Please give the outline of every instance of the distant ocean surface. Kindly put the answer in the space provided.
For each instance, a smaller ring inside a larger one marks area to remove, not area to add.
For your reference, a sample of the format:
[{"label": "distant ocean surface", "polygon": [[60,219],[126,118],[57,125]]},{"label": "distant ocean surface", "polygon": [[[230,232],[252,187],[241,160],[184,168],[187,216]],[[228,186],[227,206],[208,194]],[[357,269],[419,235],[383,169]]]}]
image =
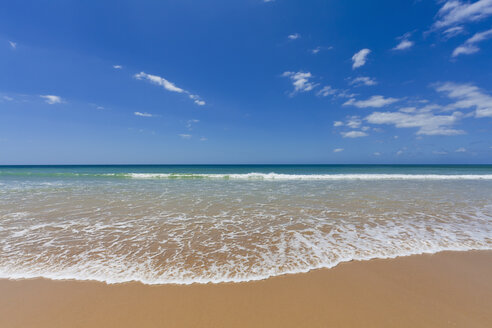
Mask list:
[{"label": "distant ocean surface", "polygon": [[299,273],[318,268],[329,268],[346,261],[393,257],[450,250],[492,250],[492,165],[455,165],[445,166],[423,165],[258,165],[117,165],[113,166],[0,166],[0,278],[23,278],[42,277],[54,279],[96,280],[111,283],[138,281],[148,284],[174,284],[234,282],[257,280],[288,273]]}]

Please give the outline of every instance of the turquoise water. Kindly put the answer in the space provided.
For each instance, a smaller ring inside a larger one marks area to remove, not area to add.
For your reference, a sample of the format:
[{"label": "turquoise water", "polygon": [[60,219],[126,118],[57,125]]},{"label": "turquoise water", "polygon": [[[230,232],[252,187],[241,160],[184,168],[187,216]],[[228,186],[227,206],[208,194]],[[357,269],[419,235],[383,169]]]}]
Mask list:
[{"label": "turquoise water", "polygon": [[19,278],[42,277],[57,279],[97,280],[112,283],[139,281],[149,284],[179,283],[236,282],[263,279],[280,274],[305,272],[317,268],[329,268],[345,261],[392,257],[452,250],[492,249],[492,166],[346,165],[221,165],[140,166],[122,165],[113,166],[0,166],[0,278]]},{"label": "turquoise water", "polygon": [[73,174],[82,175],[120,174],[131,173],[160,173],[177,174],[181,173],[190,174],[227,174],[268,173],[309,175],[316,174],[447,174],[492,174],[492,165],[79,165],[54,166],[0,166],[0,176],[17,175],[65,175],[69,176]]}]

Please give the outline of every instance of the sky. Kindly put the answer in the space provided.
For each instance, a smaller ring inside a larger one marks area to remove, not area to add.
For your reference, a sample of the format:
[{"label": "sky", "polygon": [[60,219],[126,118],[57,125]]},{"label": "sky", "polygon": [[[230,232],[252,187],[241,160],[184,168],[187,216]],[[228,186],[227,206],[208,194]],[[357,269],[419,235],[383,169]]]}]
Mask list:
[{"label": "sky", "polygon": [[453,0],[365,1],[318,0],[158,1],[109,1],[26,1],[0,1],[0,164],[248,164],[252,163],[331,164],[492,163],[492,0],[465,1]]}]

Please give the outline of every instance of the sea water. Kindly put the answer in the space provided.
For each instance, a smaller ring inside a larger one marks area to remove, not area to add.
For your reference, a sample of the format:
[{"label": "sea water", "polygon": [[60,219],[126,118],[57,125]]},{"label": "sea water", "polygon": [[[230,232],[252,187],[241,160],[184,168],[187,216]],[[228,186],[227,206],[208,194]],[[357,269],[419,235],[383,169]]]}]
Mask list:
[{"label": "sea water", "polygon": [[236,282],[256,280],[284,274],[305,272],[318,268],[330,268],[342,262],[402,256],[451,250],[463,251],[492,249],[492,166],[471,166],[311,165],[236,165],[124,166],[0,166],[0,278],[33,278],[96,280],[111,283],[138,281],[148,284],[174,284]]}]

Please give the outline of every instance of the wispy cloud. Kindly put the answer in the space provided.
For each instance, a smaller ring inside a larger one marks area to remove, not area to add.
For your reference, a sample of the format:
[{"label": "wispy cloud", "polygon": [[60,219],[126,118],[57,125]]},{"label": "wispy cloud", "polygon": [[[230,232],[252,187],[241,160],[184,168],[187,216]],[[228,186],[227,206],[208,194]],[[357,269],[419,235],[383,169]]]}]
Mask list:
[{"label": "wispy cloud", "polygon": [[192,130],[193,125],[200,122],[198,119],[191,119],[186,122],[186,128],[190,130]]},{"label": "wispy cloud", "polygon": [[467,148],[461,147],[457,149],[454,151],[460,153],[468,151],[465,149]]},{"label": "wispy cloud", "polygon": [[113,68],[116,69],[121,69],[124,67],[121,65],[113,65]]},{"label": "wispy cloud", "polygon": [[335,98],[351,98],[356,96],[356,94],[352,93],[350,93],[346,90],[340,89],[336,89],[328,85],[320,89],[316,94],[317,96],[324,97],[332,96]]},{"label": "wispy cloud", "polygon": [[481,20],[491,15],[492,15],[492,0],[481,0],[473,2],[464,2],[457,0],[447,0],[440,9],[437,14],[437,19],[433,26],[435,29],[439,29],[447,27]]},{"label": "wispy cloud", "polygon": [[350,128],[354,129],[358,129],[361,126],[362,122],[359,116],[350,116],[345,124],[347,126]]},{"label": "wispy cloud", "polygon": [[[462,118],[473,116],[477,118],[492,117],[492,97],[479,88],[471,84],[461,84],[450,82],[433,84],[436,91],[444,94],[454,102],[444,106],[433,104],[427,104],[423,107],[419,108],[415,107],[402,107],[398,111],[388,112],[374,112],[363,119],[370,124],[383,124],[392,125],[398,128],[417,128],[416,135],[435,135],[448,136],[464,134],[466,132],[454,127]],[[472,109],[473,111],[465,114],[456,109]],[[442,114],[447,111],[454,111],[450,114]]]},{"label": "wispy cloud", "polygon": [[371,51],[371,50],[366,48],[359,51],[352,56],[352,59],[353,63],[352,68],[355,69],[364,65],[365,65],[367,58]]},{"label": "wispy cloud", "polygon": [[474,116],[478,118],[488,117],[492,117],[492,96],[487,94],[479,88],[471,84],[459,84],[451,82],[445,82],[447,83],[435,84],[436,91],[445,93],[449,98],[457,101],[447,106],[448,110],[474,108]]},{"label": "wispy cloud", "polygon": [[397,51],[400,50],[405,50],[411,48],[414,44],[414,42],[407,39],[404,39],[402,40],[392,49]]},{"label": "wispy cloud", "polygon": [[373,112],[364,119],[371,124],[382,124],[393,125],[397,128],[418,128],[416,135],[441,135],[446,136],[464,134],[465,131],[453,129],[452,125],[459,121],[463,114],[457,111],[450,115],[435,115],[434,113],[427,111],[417,111],[414,113],[399,112]]},{"label": "wispy cloud", "polygon": [[355,78],[351,80],[350,80],[349,84],[352,85],[359,86],[363,85],[368,86],[372,86],[377,84],[377,81],[373,78],[362,76],[360,77]]},{"label": "wispy cloud", "polygon": [[380,95],[375,95],[366,100],[356,100],[353,98],[350,99],[343,104],[343,106],[348,106],[350,105],[355,106],[359,108],[364,108],[371,107],[378,108],[386,106],[394,103],[400,100],[401,99],[396,98],[392,98],[390,97],[386,98]]},{"label": "wispy cloud", "polygon": [[313,54],[317,54],[322,50],[329,50],[333,49],[333,46],[318,46],[315,48],[310,50],[311,53]]},{"label": "wispy cloud", "polygon": [[167,90],[173,92],[181,93],[185,92],[185,90],[176,86],[176,85],[162,77],[155,75],[148,74],[144,72],[140,72],[140,73],[134,75],[135,78],[139,80],[143,80],[143,79],[147,80],[152,83],[163,87]]},{"label": "wispy cloud", "polygon": [[17,45],[17,43],[12,41],[8,41],[10,46],[12,47],[10,48],[16,49]]},{"label": "wispy cloud", "polygon": [[319,96],[326,97],[330,95],[334,95],[337,91],[338,90],[333,88],[330,86],[324,86],[322,89],[317,92],[318,97]]},{"label": "wispy cloud", "polygon": [[193,100],[195,104],[201,106],[205,105],[205,101],[203,101],[197,94],[193,94],[188,91],[178,87],[173,83],[162,77],[155,75],[148,74],[144,72],[139,73],[134,75],[134,78],[141,80],[146,80],[153,84],[161,86],[168,91],[172,92],[181,93],[187,94],[189,98]]},{"label": "wispy cloud", "polygon": [[288,39],[293,40],[299,39],[302,36],[298,33],[296,33],[288,35]]},{"label": "wispy cloud", "polygon": [[354,93],[351,93],[347,90],[337,90],[337,92],[336,97],[341,98],[352,98],[356,96],[358,95]]},{"label": "wispy cloud", "polygon": [[363,121],[362,120],[359,116],[348,116],[345,122],[345,123],[341,121],[335,121],[333,125],[335,127],[339,127],[344,126],[353,130],[349,131],[345,131],[339,133],[345,138],[355,138],[368,136],[368,132],[371,128],[367,126],[362,126]]},{"label": "wispy cloud", "polygon": [[461,45],[454,49],[452,56],[454,57],[465,54],[466,55],[475,53],[479,51],[480,49],[476,44],[480,42],[484,41],[490,38],[492,38],[492,29],[490,29],[485,31],[477,33],[467,40],[466,40],[464,44]]},{"label": "wispy cloud", "polygon": [[54,95],[40,95],[40,97],[44,99],[46,103],[51,104],[57,104],[62,103],[64,102],[62,98],[58,96]]},{"label": "wispy cloud", "polygon": [[198,95],[190,94],[189,93],[189,98],[193,100],[195,104],[197,104],[199,106],[204,106],[206,104],[205,101],[201,100],[199,96]]},{"label": "wispy cloud", "polygon": [[342,137],[347,138],[354,138],[365,137],[369,135],[365,132],[361,131],[351,131],[347,132],[341,132]]},{"label": "wispy cloud", "polygon": [[336,153],[344,151],[344,148],[336,148],[332,151]]},{"label": "wispy cloud", "polygon": [[191,139],[192,137],[192,135],[190,134],[178,134],[178,136],[184,139]]},{"label": "wispy cloud", "polygon": [[154,115],[149,113],[143,112],[137,112],[139,111],[135,112],[134,113],[135,116],[146,117],[154,117]]},{"label": "wispy cloud", "polygon": [[396,39],[401,41],[391,50],[398,51],[400,51],[408,49],[414,46],[414,42],[410,40],[410,36],[411,37],[413,32],[408,32],[396,38]]},{"label": "wispy cloud", "polygon": [[313,90],[317,85],[309,80],[313,78],[312,73],[308,72],[293,72],[287,71],[282,74],[283,77],[287,77],[291,80],[294,87],[294,91],[290,94],[293,95],[299,92],[305,92]]},{"label": "wispy cloud", "polygon": [[446,39],[449,39],[458,35],[465,33],[465,30],[463,26],[453,26],[455,27],[451,27],[443,31],[444,35]]}]

